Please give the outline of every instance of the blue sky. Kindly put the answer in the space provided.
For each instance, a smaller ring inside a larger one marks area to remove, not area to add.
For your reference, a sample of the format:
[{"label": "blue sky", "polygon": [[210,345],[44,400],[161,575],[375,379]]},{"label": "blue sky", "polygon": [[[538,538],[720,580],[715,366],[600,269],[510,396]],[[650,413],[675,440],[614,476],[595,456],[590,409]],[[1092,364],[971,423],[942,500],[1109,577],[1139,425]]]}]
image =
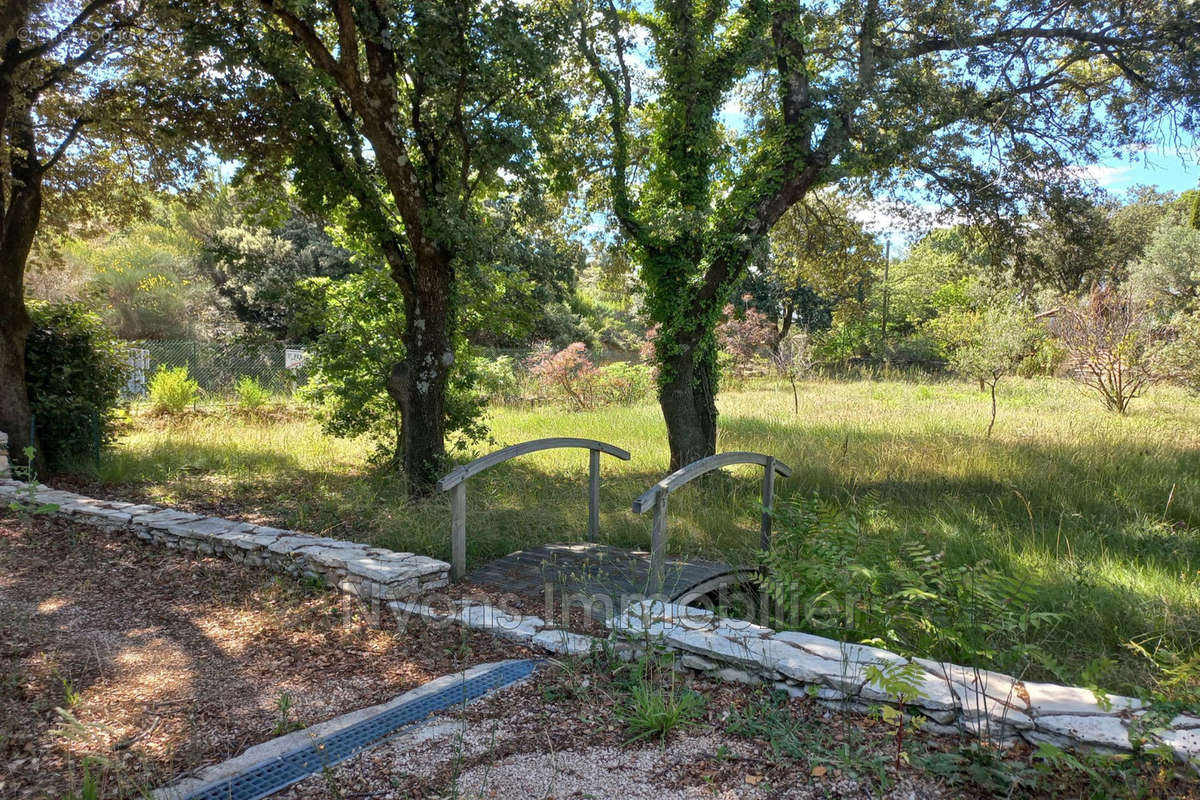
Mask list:
[{"label": "blue sky", "polygon": [[1125,159],[1112,158],[1092,167],[1082,168],[1086,175],[1093,180],[1102,188],[1118,194],[1139,184],[1152,186],[1161,191],[1180,192],[1200,186],[1200,166],[1196,164],[1200,151],[1200,143],[1193,141],[1189,150],[1185,150],[1182,155],[1173,148],[1152,148]]}]

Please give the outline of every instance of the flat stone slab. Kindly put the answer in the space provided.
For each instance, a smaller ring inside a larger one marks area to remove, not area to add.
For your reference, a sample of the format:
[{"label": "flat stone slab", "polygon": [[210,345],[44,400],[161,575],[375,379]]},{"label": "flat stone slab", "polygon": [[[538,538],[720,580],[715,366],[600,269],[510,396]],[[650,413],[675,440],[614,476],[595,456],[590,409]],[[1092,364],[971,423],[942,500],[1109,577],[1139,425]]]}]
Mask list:
[{"label": "flat stone slab", "polygon": [[1096,692],[1085,688],[1024,681],[1021,685],[1028,698],[1027,709],[1039,717],[1055,715],[1086,716],[1108,715],[1140,710],[1144,707],[1144,703],[1138,699],[1114,695],[1099,697]]}]

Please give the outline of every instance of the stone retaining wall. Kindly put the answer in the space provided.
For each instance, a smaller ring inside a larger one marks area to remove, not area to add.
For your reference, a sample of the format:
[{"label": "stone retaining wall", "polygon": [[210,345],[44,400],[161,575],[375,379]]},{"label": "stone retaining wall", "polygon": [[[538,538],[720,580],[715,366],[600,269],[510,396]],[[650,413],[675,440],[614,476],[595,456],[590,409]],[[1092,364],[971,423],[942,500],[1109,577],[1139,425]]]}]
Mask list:
[{"label": "stone retaining wall", "polygon": [[1004,674],[924,659],[909,659],[883,649],[833,640],[805,633],[772,630],[746,621],[719,617],[701,609],[650,600],[634,604],[606,622],[611,635],[608,642],[549,626],[539,617],[513,615],[493,606],[460,600],[441,610],[418,602],[395,602],[388,604],[399,620],[406,614],[457,623],[556,654],[583,654],[603,645],[629,657],[653,645],[675,652],[678,667],[719,679],[748,683],[770,683],[794,696],[805,695],[833,709],[865,713],[881,705],[900,706],[900,699],[871,679],[876,670],[893,671],[904,667],[919,688],[915,697],[905,698],[905,711],[924,718],[923,728],[938,734],[965,734],[1001,743],[1017,740],[1112,752],[1131,752],[1136,746],[1168,746],[1177,758],[1200,771],[1200,716],[1173,714],[1163,716],[1133,697],[1102,696],[1083,688],[1019,680]]},{"label": "stone retaining wall", "polygon": [[448,585],[449,564],[424,556],[375,548],[362,544],[154,506],[95,499],[41,485],[30,495],[26,483],[0,478],[0,500],[5,506],[15,498],[26,504],[55,504],[57,515],[73,517],[104,529],[126,532],[170,549],[224,556],[240,563],[263,567],[293,575],[323,579],[340,590],[364,598],[386,601],[415,596]]},{"label": "stone retaining wall", "polygon": [[114,531],[123,531],[170,548],[229,557],[234,560],[300,576],[321,577],[338,588],[366,599],[385,601],[399,620],[408,614],[491,632],[509,640],[560,655],[580,655],[604,645],[629,658],[652,644],[675,652],[679,668],[697,671],[719,679],[772,685],[793,695],[805,695],[838,710],[868,711],[881,705],[900,706],[900,699],[874,679],[878,671],[905,670],[919,688],[913,698],[904,698],[906,711],[923,716],[925,729],[941,734],[963,733],[1000,742],[1016,740],[1118,752],[1163,745],[1200,772],[1200,714],[1164,714],[1134,698],[1098,695],[1089,689],[1021,680],[1004,674],[918,658],[910,659],[885,650],[798,632],[776,631],[742,620],[723,618],[705,610],[650,600],[635,603],[606,621],[608,641],[560,629],[537,617],[512,614],[490,605],[460,599],[441,609],[416,601],[448,585],[449,564],[425,556],[387,551],[360,544],[152,506],[94,499],[40,485],[31,496],[25,483],[0,478],[0,500],[57,504],[56,513]]}]

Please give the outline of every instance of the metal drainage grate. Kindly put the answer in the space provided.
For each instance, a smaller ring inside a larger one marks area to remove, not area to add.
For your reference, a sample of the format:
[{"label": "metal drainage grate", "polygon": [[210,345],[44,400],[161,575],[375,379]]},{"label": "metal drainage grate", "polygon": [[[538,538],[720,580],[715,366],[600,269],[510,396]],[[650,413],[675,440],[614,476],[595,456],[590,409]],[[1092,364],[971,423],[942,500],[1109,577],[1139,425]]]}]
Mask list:
[{"label": "metal drainage grate", "polygon": [[533,659],[501,664],[488,671],[412,700],[329,736],[315,739],[309,744],[283,756],[256,765],[239,775],[205,787],[186,796],[185,800],[258,800],[351,757],[378,740],[407,725],[420,721],[433,714],[477,698],[494,689],[510,684],[531,674],[539,663]]}]

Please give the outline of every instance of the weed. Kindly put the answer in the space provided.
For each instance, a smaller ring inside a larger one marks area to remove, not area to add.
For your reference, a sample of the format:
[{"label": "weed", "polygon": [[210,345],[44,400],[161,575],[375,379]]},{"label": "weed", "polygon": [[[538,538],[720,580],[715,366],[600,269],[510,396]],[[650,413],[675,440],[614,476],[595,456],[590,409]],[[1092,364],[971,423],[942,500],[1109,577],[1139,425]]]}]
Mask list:
[{"label": "weed", "polygon": [[673,732],[695,724],[703,714],[705,706],[704,697],[690,688],[679,684],[679,673],[673,669],[674,656],[654,646],[648,646],[642,657],[632,663],[627,673],[619,677],[617,685],[623,691],[615,710],[616,716],[626,724],[631,742],[653,737],[664,743],[667,737]]},{"label": "weed", "polygon": [[64,704],[67,709],[72,709],[80,703],[81,699],[81,695],[67,678],[60,676],[60,680],[63,688],[64,696]]},{"label": "weed", "polygon": [[53,513],[59,509],[59,505],[52,503],[41,503],[38,499],[38,476],[35,466],[36,451],[34,447],[28,446],[23,449],[25,460],[25,465],[12,465],[11,474],[15,480],[23,481],[24,485],[17,490],[16,497],[9,503],[9,508],[23,520],[27,522],[36,516]]},{"label": "weed", "polygon": [[160,414],[177,415],[194,406],[199,394],[199,384],[189,377],[187,366],[169,368],[161,365],[149,381],[147,389],[153,410]]},{"label": "weed", "polygon": [[305,726],[293,717],[293,698],[289,692],[280,691],[275,698],[276,721],[272,731],[272,736],[281,736],[296,730],[301,730]]},{"label": "weed", "polygon": [[235,383],[234,387],[238,410],[247,413],[256,413],[266,406],[270,398],[270,393],[253,376],[243,376]]}]

